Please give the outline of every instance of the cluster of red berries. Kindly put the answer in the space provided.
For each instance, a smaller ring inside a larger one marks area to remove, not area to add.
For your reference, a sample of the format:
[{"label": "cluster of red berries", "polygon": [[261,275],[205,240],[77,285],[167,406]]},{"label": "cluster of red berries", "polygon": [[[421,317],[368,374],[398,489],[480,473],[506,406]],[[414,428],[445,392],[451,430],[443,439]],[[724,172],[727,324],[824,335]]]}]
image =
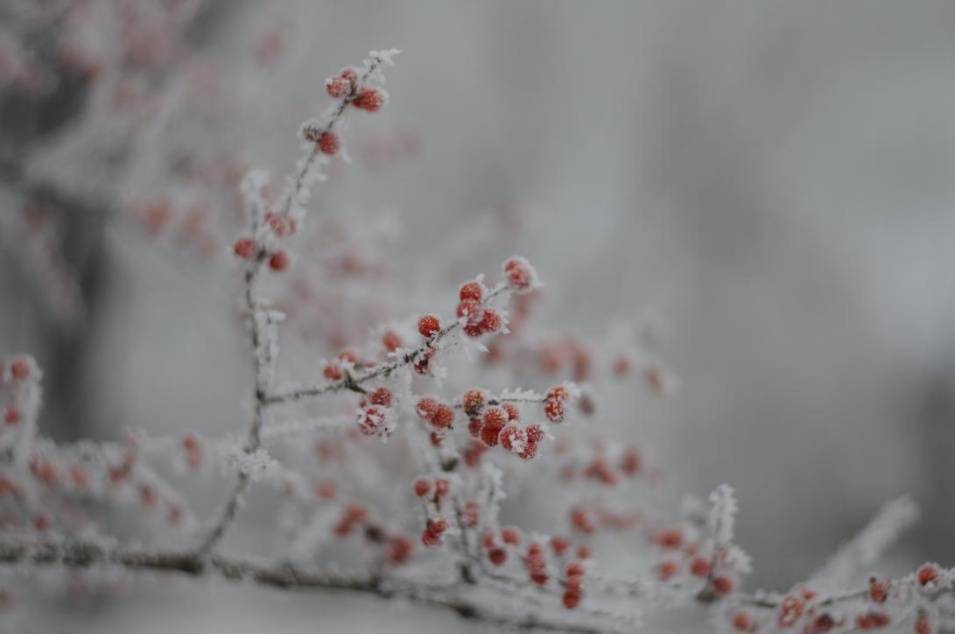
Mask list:
[{"label": "cluster of red berries", "polygon": [[437,400],[436,398],[428,396],[420,399],[416,405],[416,412],[421,419],[431,425],[434,429],[442,432],[453,427],[455,415],[453,407]]},{"label": "cluster of red berries", "polygon": [[419,478],[414,481],[413,488],[415,495],[428,501],[434,504],[436,508],[440,509],[443,501],[450,492],[451,486],[449,480],[441,478],[435,479],[423,478]]},{"label": "cluster of red berries", "polygon": [[880,629],[888,626],[891,622],[890,615],[885,612],[876,610],[873,610],[857,615],[856,620],[856,627],[860,630],[869,630]]},{"label": "cluster of red berries", "polygon": [[359,76],[356,69],[350,67],[342,70],[338,76],[328,78],[325,83],[327,95],[336,99],[350,99],[350,103],[355,107],[370,112],[376,112],[386,103],[386,96],[383,91],[370,87],[359,87]]},{"label": "cluster of red berries", "polygon": [[486,290],[480,279],[464,283],[459,289],[459,303],[456,309],[456,315],[458,319],[463,321],[463,330],[469,337],[476,337],[487,334],[500,332],[503,328],[504,321],[501,315],[497,311],[482,304],[485,298]]},{"label": "cluster of red berries", "polygon": [[[233,253],[238,257],[245,260],[252,261],[258,257],[258,248],[254,238],[246,236],[237,239],[233,245]],[[269,269],[277,273],[286,271],[289,267],[291,263],[291,259],[287,252],[283,249],[276,249],[267,255]],[[281,226],[287,226],[295,221],[289,219],[287,223],[283,221]],[[274,218],[280,218],[277,214]]]},{"label": "cluster of red berries", "polygon": [[425,528],[421,536],[421,540],[424,545],[430,547],[439,546],[442,542],[442,536],[449,527],[447,520],[441,517],[429,518],[426,522]]},{"label": "cluster of red berries", "polygon": [[387,387],[379,387],[361,398],[357,415],[357,425],[360,432],[367,436],[384,436],[391,432],[388,423],[388,410],[393,406],[393,394]]},{"label": "cluster of red berries", "polygon": [[545,435],[541,425],[535,424],[519,428],[520,411],[514,403],[505,401],[497,405],[488,406],[489,399],[486,393],[479,389],[470,389],[461,398],[462,407],[469,418],[468,432],[475,438],[479,438],[488,448],[500,444],[502,448],[524,459],[530,459],[536,456],[539,446]]},{"label": "cluster of red berries", "polygon": [[583,344],[573,338],[554,341],[546,341],[538,345],[536,354],[539,367],[546,375],[555,376],[564,371],[566,364],[571,380],[578,382],[584,382],[590,378],[592,361],[590,352]]},{"label": "cluster of red berries", "polygon": [[544,403],[544,410],[545,414],[550,421],[556,423],[562,422],[566,413],[566,403],[569,397],[569,393],[566,387],[558,385],[549,389],[546,395]]}]

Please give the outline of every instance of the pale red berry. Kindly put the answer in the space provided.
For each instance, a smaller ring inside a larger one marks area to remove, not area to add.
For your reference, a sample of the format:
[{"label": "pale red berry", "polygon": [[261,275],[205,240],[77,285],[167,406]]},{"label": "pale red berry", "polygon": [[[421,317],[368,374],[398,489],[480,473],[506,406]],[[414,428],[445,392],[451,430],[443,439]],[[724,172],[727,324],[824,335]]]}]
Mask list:
[{"label": "pale red berry", "polygon": [[330,131],[323,131],[319,137],[317,143],[319,149],[323,154],[330,155],[334,155],[340,150],[340,143],[338,135]]},{"label": "pale red berry", "polygon": [[939,576],[939,570],[937,566],[933,564],[927,563],[920,567],[917,572],[917,577],[919,584],[923,587],[938,580]]},{"label": "pale red berry", "polygon": [[250,260],[255,257],[256,247],[254,239],[249,237],[243,237],[238,239],[237,239],[233,245],[233,251],[236,256],[243,259]]},{"label": "pale red berry", "polygon": [[437,498],[441,498],[446,496],[450,491],[450,481],[446,479],[437,479],[435,482],[435,494]]},{"label": "pale red berry", "polygon": [[294,233],[296,229],[296,221],[292,218],[286,215],[282,215],[272,212],[268,212],[265,216],[265,221],[276,236],[281,237]]},{"label": "pale red berry", "polygon": [[353,88],[356,86],[359,79],[359,75],[357,69],[350,67],[346,67],[339,73],[339,77],[348,81],[351,87]]},{"label": "pale red berry", "polygon": [[481,284],[476,281],[471,281],[462,285],[459,290],[459,298],[461,301],[468,300],[472,300],[478,302],[482,301],[483,297],[483,289]]},{"label": "pale red berry", "polygon": [[936,630],[934,624],[928,614],[922,611],[917,617],[913,627],[914,634],[934,634]]},{"label": "pale red berry", "polygon": [[21,419],[21,412],[16,406],[10,406],[5,409],[4,416],[4,420],[5,424],[10,425],[15,425],[19,423]]},{"label": "pale red berry", "polygon": [[680,547],[683,542],[683,535],[681,530],[675,528],[660,530],[656,535],[656,542],[661,548],[668,549],[675,549]]},{"label": "pale red berry", "polygon": [[383,93],[376,88],[366,87],[359,90],[352,103],[356,107],[364,110],[368,112],[377,112],[385,104],[385,98]]},{"label": "pale red berry", "polygon": [[401,337],[393,330],[386,330],[382,337],[382,344],[387,352],[393,352],[401,347],[403,344]]},{"label": "pale red berry", "polygon": [[335,99],[339,99],[344,97],[350,93],[352,88],[351,82],[347,79],[343,77],[328,78],[325,83],[327,95]]},{"label": "pale red berry", "polygon": [[661,581],[666,582],[676,575],[679,571],[679,565],[677,561],[672,559],[665,559],[658,564],[657,571],[657,576]]},{"label": "pale red berry", "polygon": [[637,474],[640,470],[641,462],[640,454],[636,448],[628,448],[625,451],[621,459],[620,468],[623,473],[630,476]]},{"label": "pale red berry", "polygon": [[520,541],[520,531],[513,527],[505,527],[501,529],[501,539],[505,544],[514,545],[519,545]]},{"label": "pale red berry", "polygon": [[710,572],[710,560],[701,556],[696,556],[691,560],[690,569],[691,574],[698,577],[707,577]]},{"label": "pale red berry", "polygon": [[13,379],[18,380],[25,380],[29,378],[31,373],[31,365],[29,360],[24,357],[18,357],[11,362],[10,367],[10,373]]},{"label": "pale red berry", "polygon": [[552,536],[550,542],[551,547],[555,555],[561,558],[570,547],[571,545],[567,539],[560,536]]},{"label": "pale red berry", "polygon": [[593,534],[596,530],[596,526],[590,513],[586,509],[576,508],[570,509],[570,520],[573,527],[578,531],[585,534]]},{"label": "pale red berry", "polygon": [[417,327],[420,334],[424,337],[429,339],[440,331],[440,322],[437,316],[429,314],[421,317],[418,322]]},{"label": "pale red berry", "polygon": [[414,490],[415,494],[419,497],[423,497],[427,495],[431,489],[431,484],[430,480],[423,478],[418,478],[414,483]]},{"label": "pale red berry", "polygon": [[275,272],[283,272],[287,270],[290,264],[290,258],[286,251],[282,250],[278,250],[270,256],[268,263],[271,270]]},{"label": "pale red berry", "polygon": [[738,612],[733,616],[732,625],[735,630],[741,632],[751,632],[754,628],[755,622],[748,612]]},{"label": "pale red berry", "polygon": [[536,283],[536,273],[527,260],[521,257],[513,257],[504,262],[503,266],[505,275],[509,286],[514,292],[520,293],[532,290]]},{"label": "pale red berry", "polygon": [[389,546],[389,560],[392,565],[400,565],[408,561],[412,555],[414,546],[412,541],[406,537],[402,536],[395,536],[390,539]]},{"label": "pale red berry", "polygon": [[323,369],[323,376],[330,381],[337,381],[342,379],[343,375],[341,367],[338,362],[328,362]]},{"label": "pale red berry", "polygon": [[887,613],[879,611],[870,611],[859,615],[856,617],[856,626],[861,630],[867,630],[880,629],[888,626],[892,620]]}]

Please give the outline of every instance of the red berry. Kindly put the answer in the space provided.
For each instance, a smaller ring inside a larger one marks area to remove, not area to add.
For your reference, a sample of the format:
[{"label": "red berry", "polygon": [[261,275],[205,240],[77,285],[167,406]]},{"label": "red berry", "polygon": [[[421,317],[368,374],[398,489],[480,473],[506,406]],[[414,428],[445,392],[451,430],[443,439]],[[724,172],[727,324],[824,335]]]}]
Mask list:
[{"label": "red berry", "polygon": [[501,331],[503,327],[503,319],[499,313],[493,309],[487,308],[484,312],[483,317],[479,325],[483,333],[496,333]]},{"label": "red berry", "polygon": [[445,497],[450,491],[450,482],[446,479],[439,479],[435,481],[435,494],[437,498]]},{"label": "red berry", "polygon": [[353,89],[356,86],[359,79],[358,70],[352,67],[346,67],[340,72],[339,76],[349,82],[349,83]]},{"label": "red berry", "polygon": [[914,626],[914,634],[934,634],[935,630],[934,624],[927,613],[921,612],[917,617]]},{"label": "red berry", "polygon": [[673,528],[675,529],[667,529],[659,531],[656,536],[656,541],[659,546],[666,549],[675,549],[680,547],[683,542],[683,535],[681,530]]},{"label": "red berry", "polygon": [[233,246],[233,251],[236,256],[243,259],[250,260],[254,258],[256,250],[256,245],[254,239],[249,237],[243,237],[236,240]]},{"label": "red berry", "polygon": [[421,419],[430,421],[440,404],[437,400],[431,397],[424,397],[419,400],[416,405],[416,412]]},{"label": "red berry", "polygon": [[513,425],[507,425],[499,434],[499,442],[505,450],[513,452],[521,452],[525,449],[527,444],[526,433],[524,430]]},{"label": "red berry", "polygon": [[483,299],[483,292],[482,283],[475,281],[471,281],[462,285],[459,290],[459,298],[461,301],[468,300],[479,302]]},{"label": "red berry", "polygon": [[502,548],[493,548],[488,551],[488,557],[490,561],[493,565],[498,566],[502,565],[506,562],[508,555],[506,550]]},{"label": "red berry", "polygon": [[923,587],[938,580],[939,576],[939,571],[937,565],[926,563],[919,568],[917,572],[917,577],[919,584]]},{"label": "red berry", "polygon": [[270,269],[275,272],[282,272],[287,270],[290,264],[290,258],[284,250],[279,250],[272,254],[268,262]]},{"label": "red berry", "polygon": [[387,387],[379,387],[372,392],[369,397],[369,401],[373,404],[388,407],[392,406],[392,393]]},{"label": "red berry", "polygon": [[328,362],[323,369],[323,376],[330,381],[337,381],[343,379],[343,374],[340,365],[336,362]]},{"label": "red berry", "polygon": [[393,330],[387,330],[382,337],[382,343],[387,352],[393,352],[402,346],[402,341],[400,336]]},{"label": "red berry", "polygon": [[568,590],[563,595],[562,602],[565,608],[569,609],[573,609],[577,607],[581,601],[582,595],[579,591]]},{"label": "red berry", "polygon": [[350,93],[352,88],[351,82],[347,79],[343,77],[328,78],[325,84],[327,94],[331,97],[337,99],[344,97]]},{"label": "red berry", "polygon": [[856,623],[857,627],[861,630],[881,629],[889,625],[891,621],[890,616],[886,613],[879,611],[872,611],[857,615]]},{"label": "red berry", "polygon": [[368,406],[358,410],[357,422],[359,430],[362,434],[370,436],[385,436],[388,432],[386,421],[386,414],[379,406]]},{"label": "red berry", "polygon": [[724,575],[719,575],[714,578],[712,582],[714,591],[720,596],[728,594],[732,592],[735,586],[735,583],[732,578]]},{"label": "red berry", "polygon": [[480,437],[480,435],[483,424],[482,420],[479,418],[470,418],[468,425],[468,429],[469,433],[472,437],[476,438]]},{"label": "red berry", "polygon": [[558,536],[552,536],[550,542],[551,547],[555,555],[561,558],[570,547],[570,542],[565,538]]},{"label": "red berry", "polygon": [[414,482],[414,490],[415,494],[419,497],[423,497],[429,493],[431,489],[431,483],[428,479],[420,478]]},{"label": "red berry", "polygon": [[623,473],[630,476],[637,474],[640,470],[641,462],[640,454],[636,448],[628,448],[625,451],[621,459],[620,468]]},{"label": "red berry", "polygon": [[10,367],[10,373],[13,379],[18,380],[25,380],[29,378],[31,374],[31,363],[29,359],[25,357],[18,357],[11,362]]},{"label": "red berry", "polygon": [[340,144],[338,136],[334,132],[328,131],[324,131],[319,137],[317,144],[319,149],[323,154],[330,155],[336,154],[340,148]]},{"label": "red berry", "polygon": [[420,334],[424,337],[429,339],[440,331],[440,323],[437,316],[431,314],[420,317],[417,327]]},{"label": "red berry", "polygon": [[707,577],[710,572],[710,562],[706,557],[698,556],[692,559],[690,566],[690,571],[692,575],[699,577]]},{"label": "red berry", "polygon": [[18,407],[10,406],[5,409],[4,415],[4,422],[8,425],[15,425],[19,423],[21,419],[21,413]]},{"label": "red berry", "polygon": [[501,539],[505,544],[514,545],[519,545],[520,541],[520,533],[518,529],[511,527],[505,527],[501,529]]},{"label": "red berry", "polygon": [[578,576],[583,576],[585,573],[585,568],[581,562],[576,561],[568,564],[565,570],[565,574],[569,577]]},{"label": "red berry", "polygon": [[[578,531],[585,534],[591,534],[595,532],[596,527],[590,513],[586,509],[576,508],[570,509],[570,520],[573,527]],[[582,558],[587,558],[582,556],[578,555]]]},{"label": "red berry", "polygon": [[368,112],[377,112],[385,104],[385,95],[379,90],[374,88],[366,87],[359,90],[352,103],[356,107],[364,110]]},{"label": "red berry", "polygon": [[505,402],[500,405],[505,411],[507,415],[509,421],[518,421],[520,418],[520,413],[518,407],[514,403],[510,402]]},{"label": "red berry", "polygon": [[738,612],[733,616],[732,623],[733,628],[740,632],[749,632],[753,630],[755,624],[753,618],[746,612]]},{"label": "red berry", "polygon": [[430,418],[432,425],[438,428],[449,428],[452,426],[454,419],[454,410],[450,406],[443,404],[439,404]]},{"label": "red berry", "polygon": [[674,559],[668,559],[661,561],[657,568],[657,575],[660,580],[664,582],[668,581],[678,573],[679,569],[679,564]]},{"label": "red berry", "polygon": [[487,400],[485,392],[479,389],[472,389],[465,392],[461,399],[463,408],[465,412],[468,416],[475,417],[480,415],[485,405]]},{"label": "red berry", "polygon": [[391,538],[389,545],[389,560],[391,564],[398,565],[402,564],[410,559],[413,551],[413,544],[411,540],[403,536],[396,536]]},{"label": "red berry", "polygon": [[483,416],[483,426],[481,430],[481,438],[483,442],[489,446],[496,446],[498,442],[498,437],[500,433],[507,421],[507,413],[500,407],[494,406],[486,409]]}]

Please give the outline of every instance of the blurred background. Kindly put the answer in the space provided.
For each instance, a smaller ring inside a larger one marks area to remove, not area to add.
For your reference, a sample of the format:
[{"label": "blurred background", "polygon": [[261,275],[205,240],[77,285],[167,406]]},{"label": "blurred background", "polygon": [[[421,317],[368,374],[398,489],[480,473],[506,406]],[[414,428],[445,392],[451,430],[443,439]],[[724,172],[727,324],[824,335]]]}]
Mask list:
[{"label": "blurred background", "polygon": [[[184,209],[215,199],[180,178],[195,156],[214,163],[224,157],[286,173],[297,155],[296,126],[326,106],[322,80],[375,47],[403,49],[387,79],[391,101],[379,116],[352,122],[346,134],[353,165],[335,164],[318,203],[331,214],[392,214],[403,227],[386,252],[394,283],[418,298],[428,285],[446,288],[477,269],[492,273],[502,257],[518,250],[533,262],[549,287],[536,322],[598,338],[613,323],[655,313],[666,327],[665,357],[682,378],[681,392],[669,400],[621,395],[613,433],[638,441],[664,470],[674,490],[704,494],[721,481],[733,484],[741,500],[738,540],[755,558],[752,586],[784,589],[810,572],[885,501],[907,491],[923,506],[923,520],[895,551],[901,571],[929,558],[949,565],[954,560],[951,456],[955,442],[955,255],[955,4],[944,2],[367,2],[160,2],[151,9],[176,42],[148,30],[130,35],[151,67],[130,79],[130,59],[117,65],[113,56],[119,1],[69,3],[6,0],[0,4],[0,351],[33,351],[46,372],[42,430],[58,439],[117,438],[129,427],[173,434],[189,428],[212,433],[243,429],[246,374],[242,331],[228,320],[236,287],[225,253],[239,226],[221,218],[193,244],[156,226],[158,197]],[[65,614],[76,631],[169,631],[168,620],[151,626],[148,607],[171,605],[193,625],[239,603],[250,616],[240,631],[298,631],[317,604],[336,624],[371,633],[385,610],[398,626],[463,629],[454,617],[406,612],[357,600],[252,595],[248,590],[209,589],[215,603],[176,585],[160,584],[155,592],[131,601],[36,616],[52,632]],[[508,240],[486,240],[485,224],[520,217]],[[262,610],[279,609],[282,619],[255,620]],[[67,3],[86,6],[78,13],[60,11]]]}]

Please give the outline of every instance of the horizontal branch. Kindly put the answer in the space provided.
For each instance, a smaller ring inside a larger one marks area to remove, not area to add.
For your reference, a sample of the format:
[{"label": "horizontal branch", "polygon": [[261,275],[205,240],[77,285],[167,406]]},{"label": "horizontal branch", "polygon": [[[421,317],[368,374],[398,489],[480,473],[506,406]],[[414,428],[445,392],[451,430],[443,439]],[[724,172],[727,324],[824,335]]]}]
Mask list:
[{"label": "horizontal branch", "polygon": [[97,565],[113,565],[132,571],[149,571],[161,573],[177,573],[196,578],[212,575],[231,581],[250,581],[263,586],[286,590],[314,590],[355,592],[383,598],[402,597],[421,604],[450,610],[462,617],[501,627],[587,634],[598,634],[607,630],[599,625],[589,625],[525,614],[519,617],[510,615],[490,604],[476,600],[473,587],[460,589],[457,585],[430,587],[371,576],[347,575],[324,572],[305,572],[286,565],[273,565],[219,556],[204,557],[192,551],[172,551],[111,548],[97,542],[44,540],[29,542],[0,542],[0,565],[66,566],[70,568],[87,568]]},{"label": "horizontal branch", "polygon": [[[264,399],[264,404],[268,406],[290,402],[294,402],[317,397],[326,394],[348,390],[362,392],[361,385],[365,383],[381,377],[386,377],[395,371],[416,361],[437,343],[461,327],[461,320],[456,320],[437,332],[429,341],[391,361],[379,364],[369,369],[357,376],[347,375],[341,380],[326,383],[322,385],[302,388],[271,394]],[[508,290],[507,284],[501,283],[488,293],[482,304],[486,305],[490,300]]]}]

